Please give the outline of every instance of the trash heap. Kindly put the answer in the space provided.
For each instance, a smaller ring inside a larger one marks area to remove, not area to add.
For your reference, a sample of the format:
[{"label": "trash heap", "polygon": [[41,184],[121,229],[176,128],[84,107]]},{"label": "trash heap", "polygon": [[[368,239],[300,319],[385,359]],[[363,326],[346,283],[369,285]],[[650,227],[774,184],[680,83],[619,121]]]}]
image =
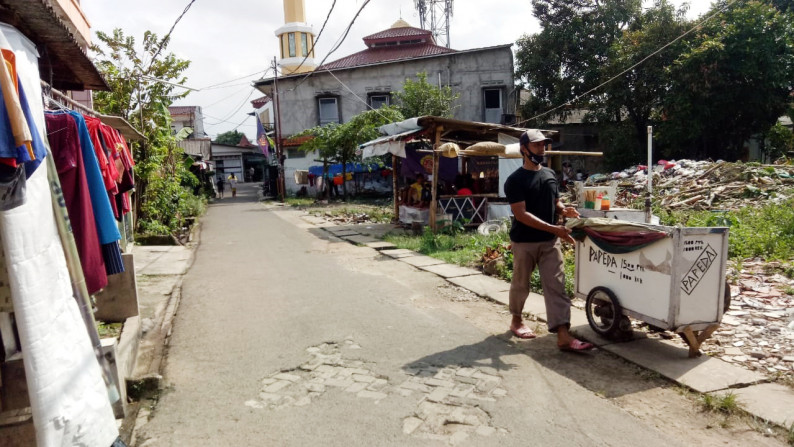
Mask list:
[{"label": "trash heap", "polygon": [[[794,165],[767,165],[738,163],[685,160],[671,161],[661,160],[653,168],[653,185],[654,203],[668,209],[676,209],[685,208],[699,210],[722,209],[737,209],[752,201],[763,200],[780,203],[794,195]],[[609,174],[593,174],[585,182],[586,186],[602,185],[614,181],[618,182],[618,196],[615,200],[614,207],[631,208],[642,207],[647,186],[647,165],[636,165],[622,171]]]}]

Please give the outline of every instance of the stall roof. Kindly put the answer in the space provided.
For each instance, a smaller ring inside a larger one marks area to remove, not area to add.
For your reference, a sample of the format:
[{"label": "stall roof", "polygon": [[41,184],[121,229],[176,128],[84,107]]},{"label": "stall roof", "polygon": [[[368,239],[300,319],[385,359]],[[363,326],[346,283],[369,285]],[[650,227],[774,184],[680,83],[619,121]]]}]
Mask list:
[{"label": "stall roof", "polygon": [[[41,76],[51,81],[53,87],[63,90],[109,90],[107,83],[84,51],[67,25],[56,13],[49,1],[39,0],[0,0],[0,20],[17,28],[27,37],[36,44],[42,54],[39,63]],[[47,49],[45,54],[41,49]]]},{"label": "stall roof", "polygon": [[[405,140],[415,137],[422,133],[438,128],[442,128],[441,141],[446,142],[453,142],[465,148],[474,144],[484,142],[500,143],[500,135],[506,135],[516,139],[528,129],[489,123],[467,121],[431,116],[423,116],[380,127],[381,132],[387,135],[360,145],[361,152],[364,158],[373,156],[382,155],[389,152],[401,157],[405,154],[404,144]],[[548,135],[557,131],[544,131]],[[489,155],[504,155],[496,152]]]},{"label": "stall roof", "polygon": [[141,141],[145,139],[144,135],[136,129],[127,121],[123,117],[116,116],[97,114],[97,117],[104,123],[118,130],[126,140],[133,141]]}]

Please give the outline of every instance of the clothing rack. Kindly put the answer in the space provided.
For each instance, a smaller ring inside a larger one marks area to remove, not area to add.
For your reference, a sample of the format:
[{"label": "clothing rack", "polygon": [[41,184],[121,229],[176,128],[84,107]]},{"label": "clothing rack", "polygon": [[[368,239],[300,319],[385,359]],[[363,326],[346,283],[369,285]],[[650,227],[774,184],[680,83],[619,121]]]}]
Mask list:
[{"label": "clothing rack", "polygon": [[92,109],[74,100],[64,93],[52,87],[46,82],[41,79],[40,83],[44,90],[50,92],[53,101],[55,100],[52,96],[55,96],[67,103],[70,106],[84,113],[100,119],[104,123],[119,130],[124,137],[129,141],[141,141],[145,139],[144,135],[123,118],[118,116],[103,115]]},{"label": "clothing rack", "polygon": [[74,100],[64,93],[52,87],[46,82],[42,80],[40,82],[42,87],[53,95],[64,101],[71,106],[75,108],[79,109],[83,112],[91,115],[96,117],[100,116],[96,111]]}]

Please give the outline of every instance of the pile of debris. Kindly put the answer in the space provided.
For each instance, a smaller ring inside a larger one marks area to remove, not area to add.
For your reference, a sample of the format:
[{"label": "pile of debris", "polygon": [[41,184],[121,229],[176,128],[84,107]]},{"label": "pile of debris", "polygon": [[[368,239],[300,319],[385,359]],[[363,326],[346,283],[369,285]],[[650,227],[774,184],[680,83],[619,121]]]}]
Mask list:
[{"label": "pile of debris", "polygon": [[[710,209],[738,209],[749,201],[768,200],[774,203],[781,203],[794,195],[794,165],[768,165],[687,160],[671,161],[660,160],[653,168],[653,184],[654,202],[668,209],[676,209],[684,207],[697,210]],[[604,184],[614,181],[618,182],[619,193],[614,206],[626,208],[635,208],[642,205],[647,187],[647,166],[637,165],[622,171],[609,174],[593,174],[584,182],[587,186]]]},{"label": "pile of debris", "polygon": [[732,302],[729,310],[724,314],[720,327],[702,347],[707,354],[769,375],[772,379],[781,378],[794,386],[794,296],[791,292],[794,287],[794,280],[778,273],[766,273],[773,263],[755,261],[743,263],[734,285],[731,285]]}]

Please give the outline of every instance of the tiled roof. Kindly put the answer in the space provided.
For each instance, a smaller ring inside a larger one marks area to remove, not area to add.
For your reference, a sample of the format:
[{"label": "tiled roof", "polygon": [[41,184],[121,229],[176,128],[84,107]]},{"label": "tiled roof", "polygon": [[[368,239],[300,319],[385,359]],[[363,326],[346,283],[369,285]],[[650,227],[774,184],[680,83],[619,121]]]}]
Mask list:
[{"label": "tiled roof", "polygon": [[173,106],[168,108],[169,112],[172,116],[177,115],[187,115],[195,112],[198,106]]},{"label": "tiled roof", "polygon": [[307,135],[305,136],[301,136],[286,138],[281,138],[281,143],[282,147],[298,147],[308,141],[312,140],[315,137],[311,135]]},{"label": "tiled roof", "polygon": [[433,44],[425,43],[426,44],[408,45],[400,45],[384,47],[369,48],[365,50],[337,60],[324,64],[316,70],[348,68],[382,62],[394,61],[457,52],[454,50]]},{"label": "tiled roof", "polygon": [[398,28],[390,28],[368,36],[366,36],[362,39],[366,42],[370,40],[378,40],[383,39],[398,40],[398,38],[413,36],[432,36],[431,31],[412,27],[400,27]]},{"label": "tiled roof", "polygon": [[254,108],[257,109],[261,108],[264,105],[270,102],[272,100],[267,96],[266,95],[259,98],[252,100],[251,103]]}]

